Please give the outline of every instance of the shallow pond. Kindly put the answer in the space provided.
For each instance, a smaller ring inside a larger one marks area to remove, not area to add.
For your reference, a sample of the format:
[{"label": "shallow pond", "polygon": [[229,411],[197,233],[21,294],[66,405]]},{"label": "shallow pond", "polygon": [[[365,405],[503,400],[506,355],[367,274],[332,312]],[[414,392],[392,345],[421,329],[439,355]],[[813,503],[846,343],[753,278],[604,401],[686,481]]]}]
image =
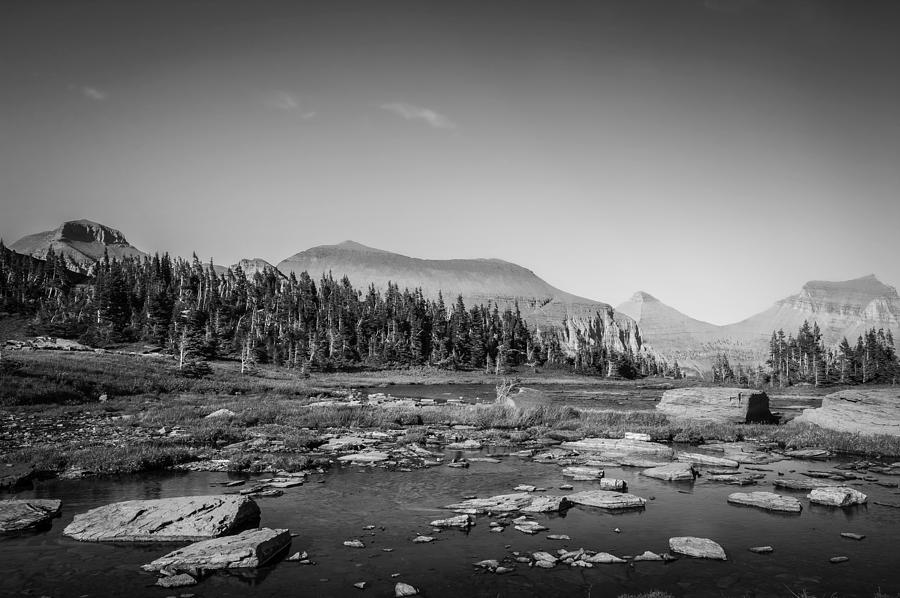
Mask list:
[{"label": "shallow pond", "polygon": [[[245,574],[215,574],[192,587],[172,591],[153,587],[156,578],[139,568],[177,545],[88,544],[66,539],[60,533],[77,512],[120,500],[220,493],[222,483],[240,477],[224,473],[163,474],[80,481],[49,480],[18,496],[63,499],[63,514],[48,531],[0,539],[0,595],[97,596],[164,596],[188,593],[198,596],[392,596],[395,582],[404,581],[422,589],[425,596],[617,596],[622,593],[664,589],[677,596],[787,596],[806,588],[812,595],[871,596],[877,590],[900,593],[900,575],[894,550],[900,523],[900,509],[874,505],[873,501],[900,503],[900,491],[866,482],[853,482],[870,497],[870,505],[840,510],[809,505],[804,492],[779,491],[799,497],[805,508],[801,515],[781,515],[725,503],[729,492],[771,489],[778,471],[795,478],[808,469],[828,469],[840,462],[785,461],[770,465],[759,485],[741,488],[700,480],[693,483],[670,483],[641,477],[635,468],[608,468],[605,476],[626,479],[632,493],[651,499],[644,510],[616,514],[576,505],[564,514],[534,516],[550,530],[531,537],[508,527],[503,533],[489,533],[489,518],[481,515],[469,533],[452,530],[432,535],[429,521],[452,514],[439,508],[469,495],[487,496],[509,492],[521,482],[548,488],[547,492],[563,494],[561,468],[493,451],[502,463],[473,462],[468,470],[443,467],[395,473],[380,468],[349,466],[310,476],[305,485],[286,490],[282,497],[257,499],[262,511],[261,525],[297,531],[290,552],[306,550],[316,566],[281,561]],[[682,558],[673,563],[641,562],[631,565],[598,565],[588,570],[561,565],[552,570],[533,569],[518,563],[513,573],[497,575],[477,570],[471,564],[482,559],[502,559],[512,552],[584,548],[624,555],[666,551],[669,536],[705,536],[722,544],[728,555],[727,563]],[[746,550],[755,545],[774,545],[775,553],[761,556]],[[438,537],[432,544],[412,544],[411,539],[421,533]],[[357,537],[367,545],[362,549],[346,548],[342,542]],[[867,535],[861,542],[840,537],[845,530]],[[846,554],[851,561],[832,565],[829,557]],[[592,488],[593,482],[573,482],[576,491]],[[548,540],[550,534],[569,534],[571,541]],[[360,592],[351,584],[368,581],[368,588]],[[896,482],[898,477],[880,476],[884,482]]]}]

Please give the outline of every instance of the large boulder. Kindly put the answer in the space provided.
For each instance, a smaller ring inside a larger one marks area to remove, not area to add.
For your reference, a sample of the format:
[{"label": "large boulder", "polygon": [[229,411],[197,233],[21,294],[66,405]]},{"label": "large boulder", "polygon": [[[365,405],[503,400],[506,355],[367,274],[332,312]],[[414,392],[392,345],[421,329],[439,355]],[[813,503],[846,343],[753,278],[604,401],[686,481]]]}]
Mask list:
[{"label": "large boulder", "polygon": [[194,543],[169,553],[142,567],[148,571],[197,571],[257,567],[263,565],[291,545],[291,536],[289,530],[263,528],[244,531],[236,535],[210,539]]},{"label": "large boulder", "polygon": [[739,388],[698,387],[666,390],[656,408],[659,412],[676,419],[704,420],[720,423],[776,423],[779,419],[769,411],[769,399],[765,392]]},{"label": "large boulder", "polygon": [[652,456],[665,459],[672,459],[675,450],[664,444],[638,440],[601,438],[586,438],[578,441],[562,443],[561,448],[580,452],[595,453],[600,453],[606,456],[624,456],[633,455]]},{"label": "large boulder", "polygon": [[821,407],[814,409],[806,409],[792,422],[813,424],[831,430],[869,435],[881,435],[900,436],[900,390],[889,388],[883,389],[852,389],[829,394],[823,397]]},{"label": "large boulder", "polygon": [[718,544],[710,539],[694,537],[674,537],[669,539],[670,551],[697,558],[704,558],[718,560],[727,560],[724,549]]},{"label": "large boulder", "polygon": [[59,514],[61,501],[57,499],[29,499],[25,500],[0,500],[0,533],[15,532],[37,528],[46,523]]},{"label": "large boulder", "polygon": [[588,490],[569,495],[565,498],[572,503],[612,510],[632,509],[645,507],[646,501],[644,498],[634,495],[620,492],[604,490]]},{"label": "large boulder", "polygon": [[800,503],[796,498],[784,496],[769,492],[752,492],[748,493],[733,493],[729,495],[727,501],[734,504],[757,507],[767,510],[797,513],[801,513],[802,507]]},{"label": "large boulder", "polygon": [[180,497],[150,500],[135,500],[116,503],[96,508],[75,516],[73,522],[66,527],[62,534],[78,540],[84,541],[129,542],[193,541],[222,536],[259,523],[260,510],[255,502],[246,496],[230,495]]}]

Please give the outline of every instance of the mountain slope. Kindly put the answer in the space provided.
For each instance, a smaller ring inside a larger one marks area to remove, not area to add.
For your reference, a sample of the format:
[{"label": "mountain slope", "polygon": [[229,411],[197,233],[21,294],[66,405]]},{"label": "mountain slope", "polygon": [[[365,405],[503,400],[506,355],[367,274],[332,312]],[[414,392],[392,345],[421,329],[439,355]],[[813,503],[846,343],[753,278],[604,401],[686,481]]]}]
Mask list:
[{"label": "mountain slope", "polygon": [[442,291],[446,303],[453,302],[458,294],[468,303],[486,303],[490,301],[511,305],[518,300],[520,309],[534,320],[556,320],[557,325],[566,315],[584,315],[609,306],[596,301],[572,295],[554,287],[525,268],[509,262],[495,259],[468,259],[432,260],[413,258],[347,241],[341,244],[318,246],[296,254],[280,262],[276,268],[284,273],[307,271],[313,279],[330,272],[336,278],[347,276],[353,284],[365,289],[370,283],[382,291],[390,281],[403,289],[421,288],[425,296],[435,298]]},{"label": "mountain slope", "polygon": [[239,267],[245,274],[249,278],[253,277],[257,272],[262,274],[268,269],[275,271],[277,276],[284,279],[284,275],[274,266],[266,260],[259,258],[246,259],[246,258],[241,260],[237,263],[232,265],[231,268],[235,268]]},{"label": "mountain slope", "polygon": [[26,236],[12,244],[9,248],[17,252],[44,260],[51,248],[55,254],[63,256],[68,267],[74,270],[84,271],[103,258],[105,252],[112,258],[121,259],[128,257],[143,257],[147,255],[131,245],[119,230],[88,220],[67,221],[55,229]]}]

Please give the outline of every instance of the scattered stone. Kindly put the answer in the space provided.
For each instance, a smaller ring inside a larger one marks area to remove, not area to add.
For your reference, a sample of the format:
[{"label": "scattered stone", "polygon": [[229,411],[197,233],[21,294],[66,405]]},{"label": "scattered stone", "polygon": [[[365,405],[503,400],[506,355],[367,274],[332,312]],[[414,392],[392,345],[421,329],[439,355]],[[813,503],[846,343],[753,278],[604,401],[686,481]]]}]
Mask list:
[{"label": "scattered stone", "polygon": [[0,500],[0,533],[8,533],[34,529],[46,524],[53,518],[59,515],[61,505],[61,501],[57,499],[30,499],[14,500]]},{"label": "scattered stone", "polygon": [[538,532],[547,530],[548,528],[538,523],[538,522],[526,520],[515,524],[514,529],[523,533],[531,535],[537,534]]},{"label": "scattered stone", "polygon": [[698,475],[696,471],[690,463],[673,463],[667,465],[659,466],[641,471],[641,475],[666,481],[693,481]]},{"label": "scattered stone", "polygon": [[563,534],[549,534],[551,535],[547,535],[547,539],[553,540],[557,540],[566,541],[571,540],[570,536]]},{"label": "scattered stone", "polygon": [[574,487],[570,484],[563,484],[559,486],[559,489],[564,490],[572,490]]},{"label": "scattered stone", "polygon": [[235,417],[236,413],[229,409],[223,408],[212,412],[205,417],[206,419],[223,418],[227,417],[228,418]]},{"label": "scattered stone", "polygon": [[650,434],[642,433],[625,432],[623,437],[627,440],[650,441],[652,440]]},{"label": "scattered stone", "polygon": [[725,475],[709,475],[705,476],[706,481],[715,482],[720,482],[731,485],[745,486],[746,485],[753,485],[757,484],[758,477],[754,475],[742,475],[729,474]]},{"label": "scattered stone", "polygon": [[646,501],[642,498],[635,495],[625,493],[603,490],[589,490],[573,494],[567,496],[566,499],[573,503],[582,505],[614,510],[640,508],[644,508]]},{"label": "scattered stone", "polygon": [[867,503],[867,496],[863,493],[851,488],[844,486],[839,487],[826,487],[813,489],[807,496],[810,502],[827,506],[844,507]]},{"label": "scattered stone", "polygon": [[662,561],[664,560],[662,556],[658,554],[654,553],[650,551],[646,551],[641,554],[634,557],[633,561]]},{"label": "scattered stone", "polygon": [[601,490],[617,491],[622,492],[627,491],[627,484],[624,480],[612,478],[604,478],[599,480],[599,485]]},{"label": "scattered stone", "polygon": [[430,536],[419,535],[412,540],[413,543],[429,543],[434,541],[435,539],[434,537]]},{"label": "scattered stone", "polygon": [[554,512],[569,508],[570,504],[565,497],[553,496],[538,496],[525,492],[501,495],[485,498],[475,498],[443,507],[458,513],[470,514],[497,513],[506,513],[519,511],[530,512]]},{"label": "scattered stone", "polygon": [[467,529],[476,524],[466,513],[455,517],[444,519],[435,520],[430,523],[431,526],[437,528],[454,528]]},{"label": "scattered stone", "polygon": [[401,598],[409,596],[416,596],[419,594],[419,590],[413,586],[402,582],[398,582],[395,586],[395,598]]},{"label": "scattered stone", "polygon": [[197,580],[189,574],[183,573],[162,577],[157,580],[156,585],[163,588],[170,588],[185,587],[197,584]]},{"label": "scattered stone", "polygon": [[353,584],[354,587],[361,590],[365,589],[367,587],[368,583],[364,581],[360,581],[362,582],[357,582]]},{"label": "scattered stone", "polygon": [[710,539],[694,537],[674,537],[669,539],[669,547],[673,552],[697,558],[704,558],[718,560],[727,560],[725,552],[721,546]]},{"label": "scattered stone", "polygon": [[256,524],[259,520],[260,511],[255,502],[248,497],[232,495],[214,495],[119,502],[89,510],[85,513],[75,515],[73,522],[66,527],[62,534],[77,540],[116,542],[130,541],[139,542],[191,541],[229,534],[242,527]]},{"label": "scattered stone", "polygon": [[365,544],[361,540],[357,539],[352,540],[344,541],[342,545],[353,548],[364,548]]},{"label": "scattered stone", "polygon": [[472,564],[477,567],[491,570],[495,570],[499,565],[499,561],[493,559],[483,560]]},{"label": "scattered stone", "polygon": [[592,467],[576,466],[571,466],[563,469],[562,474],[565,477],[571,477],[583,480],[601,479],[604,475],[604,471],[601,469]]},{"label": "scattered stone", "polygon": [[497,566],[499,567],[495,568],[493,572],[496,574],[503,574],[514,571],[514,567]]},{"label": "scattered stone", "polygon": [[763,554],[772,553],[775,549],[771,546],[758,546],[754,547],[750,547],[748,551],[759,554]]},{"label": "scattered stone", "polygon": [[794,497],[784,496],[769,492],[752,492],[750,493],[733,493],[728,496],[727,501],[732,504],[736,504],[750,506],[772,511],[800,513],[802,509],[800,502]]},{"label": "scattered stone", "polygon": [[528,493],[533,492],[537,489],[533,485],[521,484],[512,489],[517,492],[526,492]]},{"label": "scattered stone", "polygon": [[807,460],[820,459],[825,459],[829,457],[831,453],[825,449],[809,448],[811,449],[802,449],[787,451],[784,454],[789,457],[795,459],[803,459]]},{"label": "scattered stone", "polygon": [[849,561],[849,557],[845,556],[836,556],[830,558],[829,561],[834,564],[845,562]]},{"label": "scattered stone", "polygon": [[285,529],[276,529],[263,528],[248,530],[236,535],[200,541],[174,551],[143,566],[143,570],[159,572],[163,570],[178,571],[210,570],[255,567],[262,566],[290,545],[291,539],[289,531]]},{"label": "scattered stone", "polygon": [[286,561],[291,562],[297,562],[309,559],[306,551],[301,552],[297,552],[290,556],[285,559]]},{"label": "scattered stone", "polygon": [[625,560],[605,552],[599,552],[593,555],[589,556],[584,555],[579,558],[584,562],[592,564],[607,564],[622,563],[626,562]]},{"label": "scattered stone", "polygon": [[841,532],[841,536],[845,538],[856,540],[858,541],[863,539],[867,536],[859,534],[850,532]]}]

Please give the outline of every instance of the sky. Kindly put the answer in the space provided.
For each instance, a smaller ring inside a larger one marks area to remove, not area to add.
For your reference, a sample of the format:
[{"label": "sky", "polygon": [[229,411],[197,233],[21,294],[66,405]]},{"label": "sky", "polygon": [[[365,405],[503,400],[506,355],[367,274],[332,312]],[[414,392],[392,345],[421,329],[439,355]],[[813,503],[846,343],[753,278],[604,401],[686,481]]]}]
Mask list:
[{"label": "sky", "polygon": [[843,280],[874,273],[887,284],[900,285],[900,4],[894,0],[783,0],[397,1],[11,0],[0,4],[0,238],[7,242],[85,217],[121,230],[135,247],[229,264],[254,256],[275,263],[309,247],[348,240],[424,259],[499,258],[521,264],[564,291],[617,305],[639,289],[696,318],[724,325],[747,317],[799,290],[806,280]]}]

